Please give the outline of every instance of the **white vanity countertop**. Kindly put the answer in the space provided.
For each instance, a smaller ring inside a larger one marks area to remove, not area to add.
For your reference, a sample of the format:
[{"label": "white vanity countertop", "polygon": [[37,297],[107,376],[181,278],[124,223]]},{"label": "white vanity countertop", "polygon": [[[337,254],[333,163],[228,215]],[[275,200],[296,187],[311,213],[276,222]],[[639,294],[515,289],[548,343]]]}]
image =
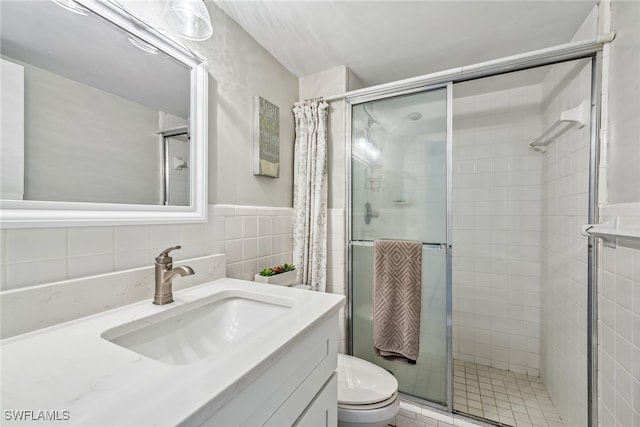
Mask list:
[{"label": "white vanity countertop", "polygon": [[[31,417],[41,416],[40,411],[56,411],[59,418],[68,417],[67,421],[33,421],[35,425],[55,424],[93,426],[170,426],[179,424],[206,404],[208,408],[219,409],[238,392],[263,372],[313,327],[337,313],[344,304],[344,296],[309,291],[226,278],[173,293],[176,303],[160,306],[152,305],[152,299],[0,341],[1,356],[2,396],[1,404],[3,425],[12,425],[6,411],[32,411]],[[262,326],[260,332],[247,339],[244,350],[211,355],[193,363],[182,365],[171,365],[146,357],[102,338],[101,334],[111,328],[173,308],[226,290],[241,290],[284,297],[292,301],[292,309]],[[27,424],[17,420],[16,425]]]}]

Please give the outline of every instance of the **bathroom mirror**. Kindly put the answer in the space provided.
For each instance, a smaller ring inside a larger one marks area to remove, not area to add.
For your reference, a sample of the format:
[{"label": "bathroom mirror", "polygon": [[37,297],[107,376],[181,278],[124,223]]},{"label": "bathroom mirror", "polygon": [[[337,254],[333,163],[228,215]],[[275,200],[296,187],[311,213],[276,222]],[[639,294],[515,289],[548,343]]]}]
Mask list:
[{"label": "bathroom mirror", "polygon": [[115,2],[92,0],[44,0],[40,1],[1,1],[0,6],[0,62],[2,114],[0,146],[0,220],[2,227],[18,227],[187,222],[204,222],[206,207],[207,72],[205,61],[179,43],[129,14]]}]

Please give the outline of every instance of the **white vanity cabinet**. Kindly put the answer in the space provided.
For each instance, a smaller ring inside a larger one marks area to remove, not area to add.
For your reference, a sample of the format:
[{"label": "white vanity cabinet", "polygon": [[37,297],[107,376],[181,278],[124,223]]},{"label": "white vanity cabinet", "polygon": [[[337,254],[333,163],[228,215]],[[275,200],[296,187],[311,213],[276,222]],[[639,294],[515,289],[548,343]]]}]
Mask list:
[{"label": "white vanity cabinet", "polygon": [[271,426],[275,427],[294,426],[333,427],[337,426],[337,385],[335,374],[337,363],[338,313],[311,329],[304,335],[280,350],[279,358],[253,381],[242,389],[226,404],[206,419],[208,410],[205,408],[184,421],[183,426],[199,425],[215,427],[224,426]]}]

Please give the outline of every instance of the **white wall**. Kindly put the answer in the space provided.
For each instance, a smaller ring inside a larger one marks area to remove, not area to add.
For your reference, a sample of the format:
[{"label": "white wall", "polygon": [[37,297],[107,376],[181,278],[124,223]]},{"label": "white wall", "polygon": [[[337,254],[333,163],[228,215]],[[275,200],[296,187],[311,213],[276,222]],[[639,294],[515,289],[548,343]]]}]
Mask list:
[{"label": "white wall", "polygon": [[454,358],[537,376],[539,365],[540,286],[539,275],[541,154],[528,149],[528,143],[540,133],[540,86],[535,85],[465,97],[455,97],[456,89],[454,85],[453,122],[454,126],[453,143],[453,246],[453,342]]},{"label": "white wall", "polygon": [[610,30],[617,32],[615,40],[604,48],[604,65],[603,102],[609,110],[604,118],[602,127],[608,130],[608,157],[604,160],[608,163],[607,174],[608,204],[640,202],[640,185],[628,185],[640,182],[640,149],[639,145],[640,131],[640,74],[640,2],[626,0],[602,1],[603,14],[610,14]]},{"label": "white wall", "polygon": [[[253,205],[283,207],[291,207],[293,198],[293,144],[294,138],[293,103],[298,100],[298,78],[287,70],[212,2],[206,1],[214,25],[214,35],[209,41],[202,43],[188,43],[191,48],[207,57],[210,75],[217,81],[217,92],[214,98],[216,102],[217,120],[210,124],[209,189],[209,202],[243,205]],[[253,176],[253,97],[258,94],[280,108],[280,177],[276,179],[264,177]]]}]

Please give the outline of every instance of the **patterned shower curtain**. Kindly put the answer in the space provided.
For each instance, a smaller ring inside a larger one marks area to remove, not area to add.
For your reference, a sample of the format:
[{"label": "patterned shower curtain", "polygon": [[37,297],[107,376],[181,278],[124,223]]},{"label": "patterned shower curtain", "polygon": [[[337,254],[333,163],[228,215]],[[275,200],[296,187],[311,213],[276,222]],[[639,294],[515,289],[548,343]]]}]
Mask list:
[{"label": "patterned shower curtain", "polygon": [[293,212],[294,216],[293,235],[293,263],[298,271],[297,282],[309,285],[315,290],[324,292],[326,288],[327,218],[327,109],[329,105],[320,99],[294,103],[295,128]]}]

